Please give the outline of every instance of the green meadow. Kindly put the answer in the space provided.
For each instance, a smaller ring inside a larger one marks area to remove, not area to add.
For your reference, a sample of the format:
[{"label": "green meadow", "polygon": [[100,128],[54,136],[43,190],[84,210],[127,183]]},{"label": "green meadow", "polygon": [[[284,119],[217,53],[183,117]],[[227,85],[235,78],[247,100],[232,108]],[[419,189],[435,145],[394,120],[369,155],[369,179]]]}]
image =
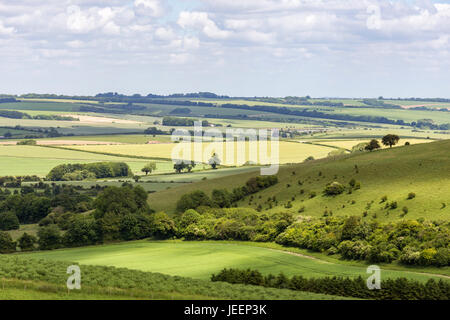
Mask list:
[{"label": "green meadow", "polygon": [[[24,254],[28,257],[59,261],[74,261],[83,265],[101,265],[145,271],[208,280],[213,273],[217,273],[224,268],[256,269],[265,274],[277,274],[281,272],[289,276],[300,275],[307,277],[339,276],[348,277],[367,276],[366,267],[333,263],[274,249],[248,245],[241,242],[215,242],[149,241],[145,240],[116,244]],[[429,280],[430,276],[418,273],[393,270],[383,270],[383,277],[388,278],[406,277],[412,279],[423,281]]]},{"label": "green meadow", "polygon": [[[69,163],[85,163],[107,161],[126,162],[131,168],[134,173],[139,173],[143,166],[151,160],[122,157],[116,157],[107,155],[54,148],[35,146],[0,145],[0,176],[15,175],[34,175],[43,176],[47,175],[49,171],[57,165]],[[170,172],[172,166],[170,162],[157,162],[157,168],[162,172]]]}]

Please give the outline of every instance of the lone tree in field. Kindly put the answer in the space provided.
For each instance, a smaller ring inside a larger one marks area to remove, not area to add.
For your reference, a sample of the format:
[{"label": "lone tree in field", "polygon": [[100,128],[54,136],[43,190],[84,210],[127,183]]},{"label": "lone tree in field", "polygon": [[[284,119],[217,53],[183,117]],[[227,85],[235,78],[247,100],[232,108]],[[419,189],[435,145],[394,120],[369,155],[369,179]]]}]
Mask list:
[{"label": "lone tree in field", "polygon": [[147,176],[150,172],[151,174],[155,169],[156,171],[156,164],[155,162],[151,162],[149,163],[142,168],[141,171],[145,173]]},{"label": "lone tree in field", "polygon": [[210,166],[211,164],[212,169],[217,169],[217,165],[218,167],[221,163],[221,161],[220,159],[216,153],[213,153],[212,157],[211,157],[208,162]]},{"label": "lone tree in field", "polygon": [[371,140],[365,148],[365,150],[372,151],[376,149],[382,148],[381,147],[378,141],[379,140],[372,139],[374,140]]},{"label": "lone tree in field", "polygon": [[174,165],[174,170],[175,168],[176,173],[180,173],[184,170],[186,170],[189,172],[190,172],[195,168],[196,164],[194,161],[184,160],[180,160],[182,161],[176,161]]},{"label": "lone tree in field", "polygon": [[391,148],[392,148],[392,146],[396,145],[400,139],[399,136],[391,134],[388,134],[382,138],[382,141],[383,145],[388,146]]}]

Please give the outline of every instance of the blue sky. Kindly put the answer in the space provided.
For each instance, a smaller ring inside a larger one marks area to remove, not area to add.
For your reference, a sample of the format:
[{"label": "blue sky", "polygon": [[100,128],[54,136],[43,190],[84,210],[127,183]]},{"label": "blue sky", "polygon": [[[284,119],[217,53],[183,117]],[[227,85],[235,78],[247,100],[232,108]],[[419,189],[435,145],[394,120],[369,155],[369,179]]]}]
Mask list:
[{"label": "blue sky", "polygon": [[0,80],[0,93],[18,93],[32,92],[87,95],[108,91],[140,94],[208,91],[236,96],[273,96],[302,95],[338,97],[450,97],[450,1],[402,0],[397,1],[375,0],[44,0],[0,1],[0,71],[4,76]]}]

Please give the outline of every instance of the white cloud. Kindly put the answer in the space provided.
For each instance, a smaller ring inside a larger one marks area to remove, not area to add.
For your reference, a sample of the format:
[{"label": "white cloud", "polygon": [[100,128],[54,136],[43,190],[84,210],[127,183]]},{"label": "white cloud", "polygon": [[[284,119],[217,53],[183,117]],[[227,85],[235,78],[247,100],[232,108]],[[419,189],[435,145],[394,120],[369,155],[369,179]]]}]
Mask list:
[{"label": "white cloud", "polygon": [[[235,70],[246,70],[248,74],[266,69],[272,74],[305,68],[304,61],[317,69],[327,65],[330,69],[345,65],[364,65],[372,61],[378,67],[392,70],[402,65],[429,70],[431,65],[442,74],[448,69],[450,53],[450,5],[443,0],[211,0],[181,1],[171,8],[166,0],[15,0],[0,2],[0,57],[2,61],[0,68],[27,66],[31,70],[37,61],[50,60],[66,65],[91,65],[138,66],[138,72],[146,63],[151,70],[164,68],[174,64],[212,70],[223,68],[223,72],[230,74]],[[380,9],[379,28],[368,29],[367,22],[372,13],[366,11],[370,4]]]},{"label": "white cloud", "polygon": [[84,47],[84,45],[85,45],[83,41],[77,40],[74,40],[66,42],[66,44],[68,47],[76,49]]},{"label": "white cloud", "polygon": [[12,27],[8,27],[4,26],[3,22],[1,20],[0,22],[0,35],[12,35],[15,31],[16,30]]},{"label": "white cloud", "polygon": [[165,7],[161,1],[159,0],[135,0],[134,2],[134,6],[137,13],[141,15],[153,17],[160,17],[164,15],[166,11]]},{"label": "white cloud", "polygon": [[186,36],[186,37],[183,38],[183,45],[184,49],[189,50],[198,49],[200,46],[200,40],[198,39],[199,38]]},{"label": "white cloud", "polygon": [[156,29],[155,34],[156,37],[161,40],[169,41],[173,40],[177,37],[175,33],[172,28],[168,28],[160,27]]},{"label": "white cloud", "polygon": [[172,64],[184,64],[188,62],[190,56],[188,55],[190,54],[182,53],[177,54],[173,53],[175,54],[170,54],[170,58],[169,62]]},{"label": "white cloud", "polygon": [[178,20],[178,24],[184,29],[193,28],[202,31],[204,35],[210,38],[215,39],[225,39],[232,35],[230,31],[221,30],[214,21],[209,18],[208,13],[204,12],[190,12],[184,11],[180,13]]},{"label": "white cloud", "polygon": [[95,14],[87,12],[83,12],[78,6],[70,6],[67,10],[67,28],[71,31],[78,33],[86,33],[92,31],[98,27],[98,22],[97,18],[98,18]]}]

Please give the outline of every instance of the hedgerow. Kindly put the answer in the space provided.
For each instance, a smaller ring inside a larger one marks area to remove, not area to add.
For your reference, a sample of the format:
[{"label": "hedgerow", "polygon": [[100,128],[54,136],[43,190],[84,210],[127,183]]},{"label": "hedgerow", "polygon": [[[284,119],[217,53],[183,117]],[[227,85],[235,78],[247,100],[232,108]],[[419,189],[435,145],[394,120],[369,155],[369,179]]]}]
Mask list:
[{"label": "hedgerow", "polygon": [[223,269],[220,273],[211,275],[212,282],[226,282],[234,284],[243,284],[302,291],[366,299],[387,300],[450,300],[450,283],[442,280],[436,281],[433,278],[424,283],[404,278],[381,280],[381,289],[377,290],[368,290],[367,281],[360,277],[354,279],[339,277],[307,278],[300,276],[287,277],[282,273],[276,276],[270,274],[265,276],[256,270]]}]

